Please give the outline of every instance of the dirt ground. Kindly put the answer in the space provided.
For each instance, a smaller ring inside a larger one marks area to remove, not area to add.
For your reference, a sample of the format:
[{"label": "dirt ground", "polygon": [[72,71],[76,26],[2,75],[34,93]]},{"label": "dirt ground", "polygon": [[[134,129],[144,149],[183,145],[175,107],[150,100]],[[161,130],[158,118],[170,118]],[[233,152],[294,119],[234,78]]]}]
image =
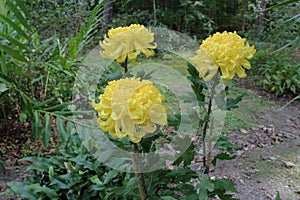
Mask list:
[{"label": "dirt ground", "polygon": [[[216,168],[211,175],[217,178],[226,177],[234,181],[237,187],[238,193],[235,197],[238,199],[257,200],[274,200],[278,191],[282,200],[300,200],[300,104],[299,100],[291,102],[292,98],[288,96],[279,98],[262,90],[254,91],[264,102],[268,101],[273,104],[269,109],[260,113],[254,112],[243,116],[244,119],[257,125],[249,130],[241,129],[230,134],[231,142],[243,148],[243,149],[237,152],[237,156],[235,160],[225,161],[218,161]],[[249,106],[249,101],[243,101],[240,106],[245,107]],[[258,109],[258,105],[253,105]]]}]

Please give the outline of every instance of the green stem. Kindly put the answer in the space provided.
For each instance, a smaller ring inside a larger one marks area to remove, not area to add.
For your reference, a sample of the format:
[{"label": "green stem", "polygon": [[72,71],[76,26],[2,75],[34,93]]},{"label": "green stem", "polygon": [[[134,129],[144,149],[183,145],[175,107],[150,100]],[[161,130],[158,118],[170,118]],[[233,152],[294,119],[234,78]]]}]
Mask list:
[{"label": "green stem", "polygon": [[205,122],[203,129],[202,139],[203,151],[203,163],[204,173],[207,174],[208,174],[209,170],[209,166],[206,159],[206,154],[207,154],[206,150],[206,146],[205,141],[207,133],[208,125],[210,121],[210,118],[212,110],[212,100],[214,96],[215,88],[217,84],[217,80],[215,79],[211,80],[214,81],[211,89],[211,93],[208,104],[208,108],[206,117]]},{"label": "green stem", "polygon": [[122,62],[123,69],[124,67],[124,72],[127,73],[128,71],[128,58],[127,56],[125,60],[123,64]]},{"label": "green stem", "polygon": [[135,153],[138,152],[138,147],[136,143],[133,143],[132,152],[133,150],[132,157],[133,167],[135,174],[136,177],[139,182],[139,183],[138,187],[141,199],[142,200],[147,200],[148,198],[148,191],[146,186],[144,174],[142,173],[141,173],[139,160]]}]

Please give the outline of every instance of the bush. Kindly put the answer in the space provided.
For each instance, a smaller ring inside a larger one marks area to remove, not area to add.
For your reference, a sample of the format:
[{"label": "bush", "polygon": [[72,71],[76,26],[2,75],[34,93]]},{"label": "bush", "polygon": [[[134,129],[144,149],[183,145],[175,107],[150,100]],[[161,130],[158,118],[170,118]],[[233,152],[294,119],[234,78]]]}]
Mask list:
[{"label": "bush", "polygon": [[273,53],[269,50],[259,50],[253,60],[253,65],[255,69],[256,73],[260,74],[263,78],[259,83],[267,90],[273,92],[278,96],[285,94],[283,93],[288,93],[299,94],[300,90],[300,64],[293,60],[292,56],[284,54],[279,52],[277,53]]}]

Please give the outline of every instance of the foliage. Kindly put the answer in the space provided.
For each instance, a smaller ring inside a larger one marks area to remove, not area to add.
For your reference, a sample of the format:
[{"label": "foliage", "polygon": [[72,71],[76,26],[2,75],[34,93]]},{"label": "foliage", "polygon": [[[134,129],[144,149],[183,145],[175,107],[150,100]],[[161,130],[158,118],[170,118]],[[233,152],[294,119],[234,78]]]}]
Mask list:
[{"label": "foliage", "polygon": [[9,0],[1,2],[3,11],[0,15],[0,20],[2,24],[0,35],[4,38],[0,42],[0,56],[1,62],[0,85],[0,93],[2,105],[6,105],[1,114],[6,118],[6,111],[8,110],[19,115],[22,123],[31,119],[35,140],[42,134],[44,143],[47,146],[51,132],[50,124],[51,118],[50,114],[41,115],[39,111],[43,110],[48,112],[61,111],[66,111],[72,95],[72,88],[75,77],[76,71],[81,60],[79,55],[82,53],[83,47],[89,43],[95,35],[95,31],[99,26],[102,13],[101,10],[102,4],[97,5],[93,10],[89,19],[84,26],[80,27],[78,35],[63,42],[55,34],[47,38],[41,38],[42,33],[39,33],[46,27],[34,25],[34,14],[27,7],[33,6],[34,2],[28,5],[21,1],[12,1]]},{"label": "foliage", "polygon": [[[248,17],[248,21],[252,21],[253,26],[249,28],[248,37],[258,41],[263,41],[269,43],[268,47],[269,46],[273,46],[277,50],[282,50],[291,52],[298,48],[300,44],[298,35],[299,29],[299,20],[300,16],[299,9],[299,2],[295,1],[274,1],[266,0],[266,9],[260,7],[261,1],[256,1],[259,3],[252,3],[249,5],[250,13],[247,17]],[[262,15],[262,21],[259,28],[257,28],[257,19],[261,18]]]},{"label": "foliage", "polygon": [[[61,155],[48,158],[29,157],[22,159],[34,163],[27,169],[32,171],[32,176],[26,178],[26,182],[9,182],[11,189],[3,194],[14,193],[25,199],[92,199],[98,198],[101,199],[118,199],[122,196],[125,199],[138,199],[137,181],[133,174],[121,172],[107,167],[94,158],[84,146],[77,134],[71,122],[67,130],[69,135],[67,145],[63,148],[62,146],[59,151]],[[198,177],[197,173],[186,166],[172,170],[168,169],[163,169],[145,174],[145,177],[151,199],[197,199],[196,188],[189,183],[190,180]],[[201,183],[196,187],[201,189],[200,199],[204,199],[215,196],[216,194],[220,197],[231,196],[224,193],[229,190],[236,192],[234,185],[230,181],[223,179],[211,180],[207,175],[203,175],[201,179]],[[205,195],[203,192],[208,189],[209,190]],[[209,188],[211,184],[214,188]],[[184,162],[188,161],[183,158]]]},{"label": "foliage", "polygon": [[[148,26],[156,25],[162,27],[167,27],[174,30],[184,33],[188,33],[202,37],[211,33],[214,27],[214,23],[207,15],[208,10],[207,5],[202,2],[198,1],[176,0],[172,0],[167,2],[161,1],[155,1],[155,10],[156,14],[154,18],[154,13],[152,1],[144,1],[140,0],[136,1],[128,0],[126,1],[115,1],[114,12],[115,16],[112,22],[116,26],[123,26],[128,25],[134,23],[142,23]],[[153,15],[149,15],[150,12]],[[209,4],[208,2],[205,3]]]},{"label": "foliage", "polygon": [[254,58],[253,61],[256,72],[263,76],[261,83],[266,90],[273,92],[278,96],[282,95],[289,92],[295,94],[295,95],[299,94],[300,90],[300,67],[299,63],[291,58],[291,55],[285,55],[279,52],[273,54],[272,51],[266,51],[260,50]]},{"label": "foliage", "polygon": [[31,14],[31,18],[29,18],[32,22],[33,26],[39,27],[39,35],[43,38],[48,38],[55,34],[64,39],[74,37],[79,32],[80,28],[86,24],[90,18],[93,12],[93,9],[104,2],[102,0],[98,1],[71,0],[57,1],[49,1],[37,0],[35,1],[27,0],[24,1],[28,8]]}]

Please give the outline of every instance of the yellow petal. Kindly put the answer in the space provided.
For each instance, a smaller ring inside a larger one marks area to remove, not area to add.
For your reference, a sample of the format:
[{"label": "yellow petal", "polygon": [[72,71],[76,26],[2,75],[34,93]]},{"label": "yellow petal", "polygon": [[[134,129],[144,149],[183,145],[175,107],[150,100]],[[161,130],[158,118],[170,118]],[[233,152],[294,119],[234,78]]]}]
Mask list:
[{"label": "yellow petal", "polygon": [[149,111],[149,115],[152,122],[160,125],[167,125],[167,116],[166,111],[164,107],[165,106],[163,106],[159,104],[156,104],[152,106]]}]

